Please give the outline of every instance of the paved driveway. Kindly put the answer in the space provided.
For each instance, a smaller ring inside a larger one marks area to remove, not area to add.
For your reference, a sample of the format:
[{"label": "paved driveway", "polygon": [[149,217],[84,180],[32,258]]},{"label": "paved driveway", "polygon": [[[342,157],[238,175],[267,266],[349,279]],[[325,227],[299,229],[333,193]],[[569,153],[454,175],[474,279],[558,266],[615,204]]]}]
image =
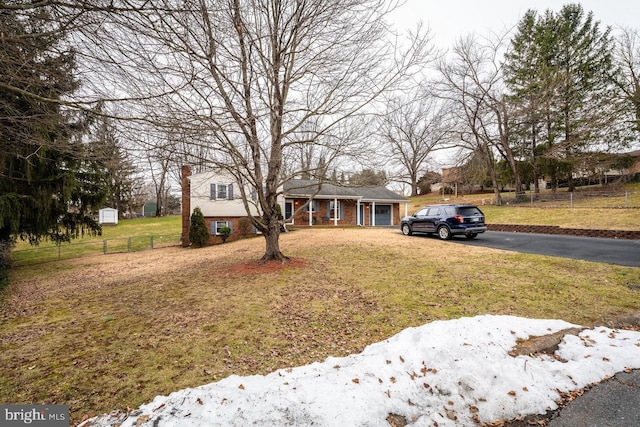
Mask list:
[{"label": "paved driveway", "polygon": [[611,239],[539,234],[489,231],[479,235],[475,240],[470,240],[463,237],[455,237],[450,241],[456,244],[462,244],[489,247],[519,252],[547,255],[636,267],[640,267],[640,240]]}]

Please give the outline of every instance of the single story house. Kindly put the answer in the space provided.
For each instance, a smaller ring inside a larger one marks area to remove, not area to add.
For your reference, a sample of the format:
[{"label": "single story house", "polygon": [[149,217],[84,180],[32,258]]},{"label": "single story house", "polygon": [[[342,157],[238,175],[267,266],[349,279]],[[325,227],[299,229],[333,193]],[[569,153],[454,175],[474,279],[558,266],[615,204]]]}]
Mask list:
[{"label": "single story house", "polygon": [[[319,225],[332,226],[394,226],[399,225],[401,218],[407,214],[408,200],[383,186],[370,187],[360,186],[349,186],[309,180],[295,179],[284,183],[279,200],[285,225],[299,227],[310,227]],[[219,230],[226,225],[233,231],[229,239],[234,239],[234,232],[242,229],[246,232],[246,219],[248,215],[242,200],[240,184],[230,174],[219,171],[209,171],[191,175],[190,166],[183,166],[182,171],[182,236],[183,246],[189,245],[188,234],[191,214],[196,207],[200,207],[210,232],[212,242],[220,241]],[[247,196],[251,215],[258,218],[261,214],[259,208],[254,198],[255,190],[245,185],[244,192]],[[255,229],[251,228],[248,232],[255,233]]]},{"label": "single story house", "polygon": [[383,186],[351,186],[325,182],[320,183],[310,180],[295,179],[285,183],[283,188],[284,198],[284,215],[286,224],[298,226],[328,225],[339,226],[388,226],[399,225],[402,217],[407,215],[407,208],[408,200]]}]

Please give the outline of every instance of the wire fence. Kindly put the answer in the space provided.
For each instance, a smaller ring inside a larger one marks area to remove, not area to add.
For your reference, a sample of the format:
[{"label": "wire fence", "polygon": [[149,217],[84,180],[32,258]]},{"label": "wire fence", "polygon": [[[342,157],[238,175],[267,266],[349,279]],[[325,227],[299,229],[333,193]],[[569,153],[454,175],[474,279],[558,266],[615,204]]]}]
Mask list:
[{"label": "wire fence", "polygon": [[16,250],[12,251],[12,258],[13,264],[17,266],[28,265],[95,255],[105,255],[109,254],[133,252],[145,250],[179,245],[181,242],[181,234],[138,236],[98,240],[94,240],[86,242],[74,242],[39,246]]},{"label": "wire fence", "polygon": [[[537,208],[640,208],[640,193],[632,191],[603,191],[591,190],[593,191],[555,192],[546,192],[536,193],[533,191],[528,191],[513,195],[506,196],[502,198],[502,205],[526,206]],[[488,197],[482,199],[482,204],[496,204],[495,199],[488,195]]]}]

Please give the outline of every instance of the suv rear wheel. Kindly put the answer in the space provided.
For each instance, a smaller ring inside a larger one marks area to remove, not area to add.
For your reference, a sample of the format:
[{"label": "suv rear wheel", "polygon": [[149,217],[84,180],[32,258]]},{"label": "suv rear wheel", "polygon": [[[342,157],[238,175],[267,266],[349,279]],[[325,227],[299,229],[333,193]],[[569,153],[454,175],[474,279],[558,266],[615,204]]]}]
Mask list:
[{"label": "suv rear wheel", "polygon": [[470,233],[466,234],[466,236],[468,239],[474,239],[477,235],[477,233]]},{"label": "suv rear wheel", "polygon": [[442,225],[437,230],[438,235],[440,239],[445,240],[447,240],[451,238],[451,233],[450,229],[446,226]]},{"label": "suv rear wheel", "polygon": [[402,227],[402,234],[404,235],[411,236],[412,234],[412,230],[410,225],[408,224],[403,224]]}]

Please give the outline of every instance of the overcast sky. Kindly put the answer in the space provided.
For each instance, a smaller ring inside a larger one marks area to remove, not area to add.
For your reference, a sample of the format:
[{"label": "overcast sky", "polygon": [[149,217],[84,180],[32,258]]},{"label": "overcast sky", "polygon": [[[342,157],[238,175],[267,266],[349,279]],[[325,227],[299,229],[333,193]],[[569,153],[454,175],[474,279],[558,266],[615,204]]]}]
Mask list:
[{"label": "overcast sky", "polygon": [[593,11],[595,19],[606,25],[614,27],[618,25],[640,28],[640,2],[636,0],[585,0],[572,2],[565,0],[450,0],[446,1],[438,0],[407,0],[406,4],[398,12],[398,22],[411,27],[419,20],[424,21],[431,28],[437,44],[440,48],[450,48],[457,37],[466,35],[472,32],[485,36],[489,30],[500,33],[505,29],[514,27],[528,9],[534,9],[540,12],[550,9],[556,12],[560,10],[564,4],[580,2],[586,11]]}]

